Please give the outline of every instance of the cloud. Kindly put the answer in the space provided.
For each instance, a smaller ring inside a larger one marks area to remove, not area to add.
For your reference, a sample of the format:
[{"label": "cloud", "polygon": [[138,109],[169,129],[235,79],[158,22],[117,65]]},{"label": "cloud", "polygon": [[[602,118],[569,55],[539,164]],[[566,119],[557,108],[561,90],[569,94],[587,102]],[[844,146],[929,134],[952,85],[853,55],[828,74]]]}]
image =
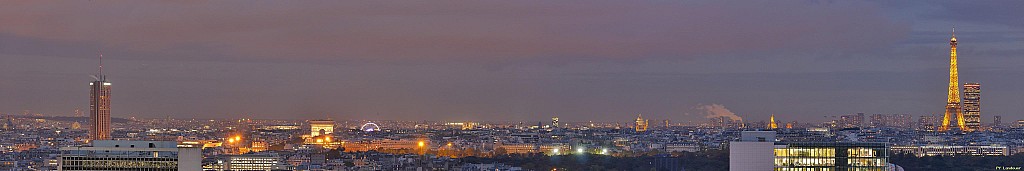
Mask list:
[{"label": "cloud", "polygon": [[732,112],[723,105],[719,104],[712,104],[708,105],[699,105],[695,108],[704,112],[705,116],[705,118],[711,118],[726,117],[736,121],[742,121],[742,117],[738,116],[734,113]]},{"label": "cloud", "polygon": [[[795,52],[828,49],[856,49],[881,46],[900,38],[909,30],[908,26],[878,14],[878,7],[873,4],[857,2],[813,3],[800,1],[739,2],[612,1],[428,1],[420,2],[398,1],[207,1],[197,2],[139,1],[119,2],[97,1],[73,1],[56,3],[35,1],[21,1],[0,6],[0,33],[10,37],[31,38],[58,43],[71,42],[104,46],[110,57],[153,59],[173,59],[291,61],[401,61],[466,60],[499,62],[575,58],[605,59],[688,58],[718,53]],[[119,52],[132,54],[112,55]]]}]

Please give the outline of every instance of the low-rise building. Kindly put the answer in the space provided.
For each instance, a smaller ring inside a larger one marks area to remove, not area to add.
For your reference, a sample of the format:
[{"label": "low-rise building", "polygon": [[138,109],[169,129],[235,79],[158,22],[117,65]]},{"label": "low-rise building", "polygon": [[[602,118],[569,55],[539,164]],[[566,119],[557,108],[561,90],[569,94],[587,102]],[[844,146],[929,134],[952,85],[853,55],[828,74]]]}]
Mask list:
[{"label": "low-rise building", "polygon": [[896,146],[892,147],[894,153],[898,153],[913,154],[920,157],[921,156],[1005,156],[1010,155],[1010,149],[1006,146],[993,144],[995,145],[981,146],[960,146],[938,145],[908,146]]}]

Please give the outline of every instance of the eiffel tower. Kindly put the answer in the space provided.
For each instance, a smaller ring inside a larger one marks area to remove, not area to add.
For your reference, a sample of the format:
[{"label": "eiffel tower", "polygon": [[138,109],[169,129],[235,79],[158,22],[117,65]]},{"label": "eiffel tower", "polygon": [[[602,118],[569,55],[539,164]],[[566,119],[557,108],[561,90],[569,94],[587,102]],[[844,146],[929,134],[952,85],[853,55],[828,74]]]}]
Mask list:
[{"label": "eiffel tower", "polygon": [[961,131],[969,132],[974,130],[969,130],[966,126],[962,109],[959,88],[957,57],[956,46],[957,48],[957,40],[955,36],[955,29],[954,27],[952,37],[950,40],[951,50],[950,59],[949,82],[947,102],[943,119],[942,124],[937,131],[944,132],[951,130],[950,123],[953,116],[955,114],[957,125]]}]

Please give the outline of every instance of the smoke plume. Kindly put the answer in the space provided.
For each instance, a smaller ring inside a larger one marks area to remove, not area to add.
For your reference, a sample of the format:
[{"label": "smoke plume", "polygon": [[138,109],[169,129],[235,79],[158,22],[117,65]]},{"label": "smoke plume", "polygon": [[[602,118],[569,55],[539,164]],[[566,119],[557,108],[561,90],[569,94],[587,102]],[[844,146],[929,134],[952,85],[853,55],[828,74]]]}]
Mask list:
[{"label": "smoke plume", "polygon": [[738,116],[734,113],[732,112],[723,105],[719,104],[711,104],[709,105],[699,105],[695,108],[702,111],[703,111],[705,115],[705,118],[711,118],[726,117],[736,121],[741,121],[742,117]]}]

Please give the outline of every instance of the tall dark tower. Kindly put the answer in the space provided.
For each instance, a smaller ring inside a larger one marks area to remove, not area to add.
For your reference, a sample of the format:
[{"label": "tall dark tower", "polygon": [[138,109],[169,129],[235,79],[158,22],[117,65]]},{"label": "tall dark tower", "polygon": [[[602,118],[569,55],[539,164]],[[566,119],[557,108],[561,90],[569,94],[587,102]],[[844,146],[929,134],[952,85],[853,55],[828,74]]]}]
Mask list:
[{"label": "tall dark tower", "polygon": [[980,104],[981,92],[979,83],[966,83],[963,88],[964,92],[963,103],[963,111],[964,119],[968,131],[976,131],[981,129],[981,118],[980,114],[981,110]]},{"label": "tall dark tower", "polygon": [[963,131],[971,131],[966,126],[963,114],[961,103],[959,88],[957,56],[956,48],[957,46],[957,40],[955,37],[955,27],[950,42],[951,47],[949,77],[947,102],[942,124],[938,129],[941,133],[950,130],[950,123],[954,113],[958,124],[956,125]]},{"label": "tall dark tower", "polygon": [[97,75],[93,75],[94,81],[90,82],[90,121],[91,125],[89,130],[90,138],[93,140],[107,140],[111,139],[110,135],[111,131],[110,123],[111,124],[110,108],[111,96],[111,83],[107,81],[106,77],[102,72],[103,67],[102,62],[102,54],[100,54],[100,59],[99,72]]}]

